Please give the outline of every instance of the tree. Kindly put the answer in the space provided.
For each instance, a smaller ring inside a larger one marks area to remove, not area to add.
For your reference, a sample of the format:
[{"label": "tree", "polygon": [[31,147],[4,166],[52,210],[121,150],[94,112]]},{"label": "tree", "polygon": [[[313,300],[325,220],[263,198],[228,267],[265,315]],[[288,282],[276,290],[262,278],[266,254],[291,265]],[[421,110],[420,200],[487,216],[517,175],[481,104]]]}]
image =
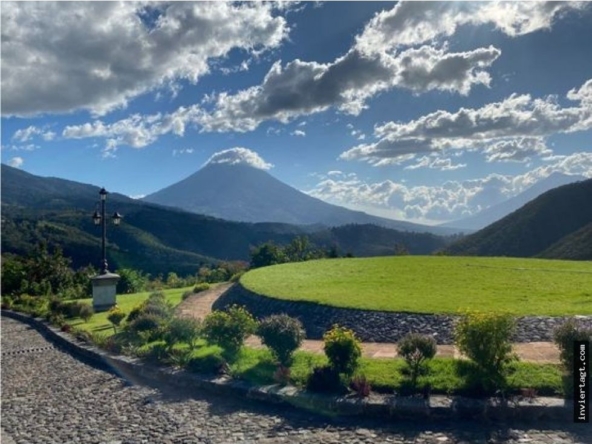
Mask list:
[{"label": "tree", "polygon": [[286,262],[286,257],[282,248],[276,245],[272,242],[267,242],[255,248],[251,252],[251,268],[257,268]]}]

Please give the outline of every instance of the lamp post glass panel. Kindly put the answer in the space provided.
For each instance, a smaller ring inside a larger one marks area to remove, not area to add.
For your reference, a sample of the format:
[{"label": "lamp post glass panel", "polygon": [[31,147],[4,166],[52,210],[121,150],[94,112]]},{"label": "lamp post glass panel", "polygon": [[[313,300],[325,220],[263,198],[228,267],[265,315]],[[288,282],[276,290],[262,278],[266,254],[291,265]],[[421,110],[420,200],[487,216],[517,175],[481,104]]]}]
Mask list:
[{"label": "lamp post glass panel", "polygon": [[[106,227],[107,223],[106,212],[106,197],[108,193],[103,187],[99,192],[101,205],[101,212],[95,211],[93,215],[93,220],[95,225],[101,225],[102,231],[101,247],[102,259],[99,275],[92,278],[93,292],[93,305],[96,311],[102,311],[107,310],[116,304],[116,293],[115,289],[119,276],[108,271],[108,265],[106,255]],[[112,221],[114,225],[119,225],[121,221],[122,217],[117,211],[112,215]]]}]

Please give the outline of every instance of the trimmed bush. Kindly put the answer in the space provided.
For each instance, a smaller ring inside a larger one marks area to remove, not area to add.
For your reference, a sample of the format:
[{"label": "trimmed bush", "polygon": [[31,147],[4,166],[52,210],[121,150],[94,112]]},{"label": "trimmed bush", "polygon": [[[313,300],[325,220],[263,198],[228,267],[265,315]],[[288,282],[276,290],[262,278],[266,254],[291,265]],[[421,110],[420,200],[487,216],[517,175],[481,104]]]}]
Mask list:
[{"label": "trimmed bush", "polygon": [[185,343],[189,345],[190,349],[194,349],[194,342],[198,339],[201,329],[201,325],[199,320],[191,318],[173,318],[166,327],[163,337],[168,347],[171,348],[177,343]]},{"label": "trimmed bush", "polygon": [[567,320],[560,326],[555,329],[553,339],[560,351],[560,359],[564,369],[571,373],[573,372],[574,342],[577,341],[592,341],[592,330],[584,327],[577,322],[573,317]]},{"label": "trimmed bush", "polygon": [[566,398],[573,398],[574,392],[574,369],[573,365],[574,355],[574,341],[590,341],[592,344],[592,329],[586,328],[578,323],[575,318],[571,318],[555,329],[553,339],[560,351],[560,360],[564,370],[563,381],[563,391]]},{"label": "trimmed bush", "polygon": [[352,330],[334,324],[332,329],[326,332],[323,336],[325,354],[329,360],[331,367],[339,373],[350,377],[355,371],[358,366],[361,355],[361,350],[360,343]]},{"label": "trimmed bush", "polygon": [[497,388],[506,388],[506,366],[516,357],[512,353],[511,339],[515,324],[513,319],[510,315],[497,313],[470,313],[465,315],[460,319],[455,328],[455,343],[460,351],[475,363],[482,376],[483,387],[486,391]]},{"label": "trimmed bush", "polygon": [[263,319],[260,323],[256,334],[261,338],[263,344],[268,347],[281,366],[286,367],[290,365],[294,351],[298,349],[305,337],[305,333],[300,321],[285,314],[273,315]]},{"label": "trimmed bush", "polygon": [[108,312],[107,316],[107,320],[112,324],[115,332],[117,332],[117,327],[119,327],[121,323],[126,316],[126,315],[116,304],[115,306],[111,308]]},{"label": "trimmed bush", "polygon": [[339,372],[334,367],[330,366],[326,366],[314,367],[312,373],[308,376],[306,384],[307,390],[317,393],[345,393],[347,389],[345,384],[343,383]]},{"label": "trimmed bush", "polygon": [[214,311],[207,315],[203,324],[203,334],[209,342],[216,344],[223,348],[227,357],[232,360],[243,345],[245,339],[256,331],[257,327],[257,322],[248,311],[241,307],[234,305],[226,312],[220,311]]},{"label": "trimmed bush", "polygon": [[204,356],[193,357],[187,362],[186,367],[189,371],[196,373],[205,374],[212,374],[216,375],[218,374],[225,373],[227,369],[227,364],[224,358],[217,354],[208,354]]},{"label": "trimmed bush", "polygon": [[397,344],[398,353],[406,362],[410,371],[412,384],[415,385],[420,372],[424,363],[435,356],[437,349],[436,342],[433,337],[414,333],[410,333],[403,337]]},{"label": "trimmed bush", "polygon": [[81,318],[85,321],[83,322],[88,322],[92,317],[94,315],[94,311],[93,307],[89,304],[85,303],[78,303],[80,304],[78,308],[79,316]]}]

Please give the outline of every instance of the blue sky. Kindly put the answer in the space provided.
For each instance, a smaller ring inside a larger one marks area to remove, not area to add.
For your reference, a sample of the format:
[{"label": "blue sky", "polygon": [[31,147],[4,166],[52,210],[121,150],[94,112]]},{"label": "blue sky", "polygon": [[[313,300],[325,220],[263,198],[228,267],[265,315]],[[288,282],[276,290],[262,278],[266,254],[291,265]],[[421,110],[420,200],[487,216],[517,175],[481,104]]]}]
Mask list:
[{"label": "blue sky", "polygon": [[592,3],[503,2],[332,2],[232,3],[2,2],[2,162],[41,176],[52,176],[99,185],[134,197],[149,194],[187,177],[209,161],[243,162],[265,169],[282,181],[326,201],[388,217],[431,223],[459,219],[513,196],[554,172],[592,177]]}]

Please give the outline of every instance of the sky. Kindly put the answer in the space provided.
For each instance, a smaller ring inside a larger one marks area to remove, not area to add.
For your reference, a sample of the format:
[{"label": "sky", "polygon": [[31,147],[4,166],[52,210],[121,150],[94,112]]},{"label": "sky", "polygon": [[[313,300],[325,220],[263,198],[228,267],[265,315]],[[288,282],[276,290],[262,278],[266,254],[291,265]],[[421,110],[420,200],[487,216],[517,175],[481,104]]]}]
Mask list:
[{"label": "sky", "polygon": [[245,163],[266,170],[278,179],[306,193],[332,203],[386,217],[433,224],[460,219],[516,195],[555,172],[592,177],[592,2],[241,2],[1,2],[1,162],[37,175],[58,177],[99,186],[134,197],[147,195],[186,178],[209,162]]}]

